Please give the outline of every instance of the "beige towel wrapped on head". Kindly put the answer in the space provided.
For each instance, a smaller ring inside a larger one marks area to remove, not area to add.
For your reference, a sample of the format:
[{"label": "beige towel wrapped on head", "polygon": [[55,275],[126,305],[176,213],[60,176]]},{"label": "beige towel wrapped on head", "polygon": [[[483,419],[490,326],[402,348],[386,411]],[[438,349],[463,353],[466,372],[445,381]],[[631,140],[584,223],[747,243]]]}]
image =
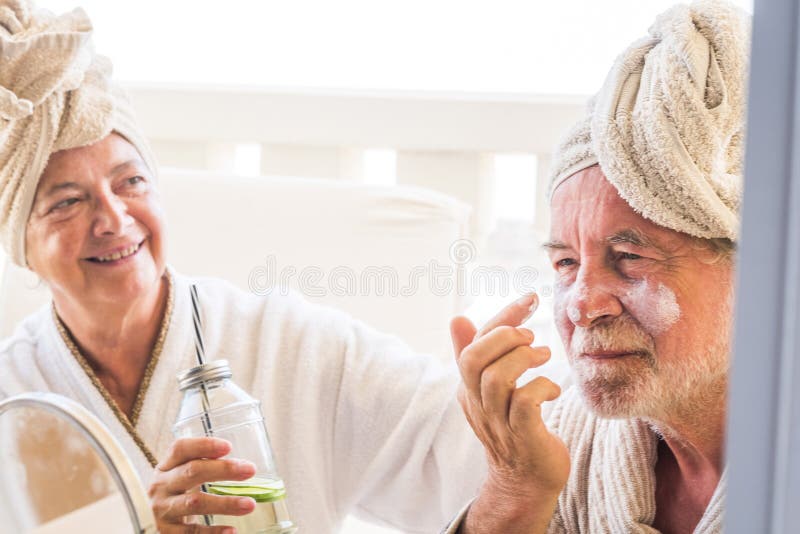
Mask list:
[{"label": "beige towel wrapped on head", "polygon": [[61,16],[38,10],[27,0],[0,0],[0,242],[15,263],[25,266],[25,229],[39,180],[51,154],[60,150],[89,145],[102,139],[115,130],[133,144],[153,173],[157,170],[149,147],[137,128],[129,102],[121,90],[111,82],[111,64],[106,58],[95,55],[91,41],[92,26],[86,14],[80,8]]},{"label": "beige towel wrapped on head", "polygon": [[718,0],[707,0],[676,6],[659,16],[649,31],[650,35],[634,43],[618,57],[602,88],[589,104],[587,117],[572,130],[558,148],[551,177],[550,194],[565,180],[580,170],[597,163],[625,201],[646,218],[662,226],[702,238],[725,238],[736,240],[738,233],[738,216],[742,186],[742,163],[750,20],[746,14],[734,6]]}]

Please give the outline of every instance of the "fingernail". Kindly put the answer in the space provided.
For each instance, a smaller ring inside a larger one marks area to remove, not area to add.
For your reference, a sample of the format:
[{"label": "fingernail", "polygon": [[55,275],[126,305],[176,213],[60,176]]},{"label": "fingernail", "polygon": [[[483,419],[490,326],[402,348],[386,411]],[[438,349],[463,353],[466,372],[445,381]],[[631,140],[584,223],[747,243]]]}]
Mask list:
[{"label": "fingernail", "polygon": [[248,473],[255,470],[255,465],[251,462],[244,460],[236,460],[236,465],[235,467],[238,472],[243,473]]},{"label": "fingernail", "polygon": [[223,529],[223,534],[236,534],[236,529],[231,527],[230,527]]},{"label": "fingernail", "polygon": [[515,301],[515,304],[519,306],[530,306],[531,304],[531,299],[532,299],[537,295],[534,293],[530,293],[528,294],[523,296],[519,298]]},{"label": "fingernail", "polygon": [[231,450],[231,445],[228,441],[218,438],[214,438],[214,448],[219,454],[223,454]]},{"label": "fingernail", "polygon": [[539,303],[539,299],[538,294],[534,293],[532,295],[533,299],[529,307],[529,313],[532,314],[535,312],[538,307]]},{"label": "fingernail", "polygon": [[255,503],[255,501],[251,498],[241,498],[237,500],[237,504],[240,510],[244,511],[252,509]]},{"label": "fingernail", "polygon": [[528,306],[528,313],[522,321],[523,322],[530,318],[535,311],[538,307],[539,303],[539,299],[537,293],[531,293],[524,296],[517,300],[516,304],[520,306]]}]

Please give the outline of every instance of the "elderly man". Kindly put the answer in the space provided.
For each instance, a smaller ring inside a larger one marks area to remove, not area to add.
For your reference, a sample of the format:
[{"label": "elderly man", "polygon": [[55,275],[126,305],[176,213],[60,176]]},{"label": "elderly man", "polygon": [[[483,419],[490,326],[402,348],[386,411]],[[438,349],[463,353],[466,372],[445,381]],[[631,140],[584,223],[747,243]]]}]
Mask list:
[{"label": "elderly man", "polygon": [[545,246],[556,274],[555,317],[577,384],[560,396],[546,425],[541,418],[541,403],[559,398],[559,387],[543,377],[517,389],[514,382],[525,369],[542,364],[550,355],[547,347],[532,347],[533,333],[518,326],[539,302],[531,295],[506,309],[479,332],[464,318],[455,319],[451,330],[464,383],[460,403],[486,449],[491,471],[478,496],[448,531],[453,533],[630,532],[708,533],[721,531],[725,484],[724,441],[734,273],[733,255],[740,193],[744,96],[749,20],[734,8],[715,1],[675,7],[659,17],[646,38],[635,43],[620,56],[584,119],[559,148],[551,184],[551,238]]}]

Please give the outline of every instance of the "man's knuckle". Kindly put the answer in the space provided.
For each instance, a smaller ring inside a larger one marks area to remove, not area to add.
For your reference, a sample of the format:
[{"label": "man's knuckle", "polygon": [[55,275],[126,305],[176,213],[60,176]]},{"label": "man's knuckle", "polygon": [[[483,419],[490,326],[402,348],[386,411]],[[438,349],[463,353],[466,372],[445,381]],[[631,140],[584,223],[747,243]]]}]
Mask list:
[{"label": "man's knuckle", "polygon": [[498,379],[496,371],[491,370],[487,370],[482,373],[481,377],[481,381],[482,389],[495,389],[498,383]]},{"label": "man's knuckle", "polygon": [[519,333],[516,328],[506,325],[501,325],[495,329],[496,335],[503,337],[515,336]]},{"label": "man's knuckle", "polygon": [[472,376],[476,375],[481,371],[481,367],[480,363],[477,358],[473,357],[468,357],[463,359],[461,363],[461,367],[462,373],[466,376]]},{"label": "man's knuckle", "polygon": [[460,360],[465,363],[469,362],[475,358],[475,347],[472,343],[462,350],[461,356]]},{"label": "man's knuckle", "polygon": [[494,391],[504,390],[509,388],[512,381],[502,372],[490,369],[483,373],[481,382],[484,387],[489,390]]},{"label": "man's knuckle", "polygon": [[533,402],[537,400],[540,394],[533,388],[518,388],[513,392],[512,399],[516,409],[521,411],[531,406]]}]

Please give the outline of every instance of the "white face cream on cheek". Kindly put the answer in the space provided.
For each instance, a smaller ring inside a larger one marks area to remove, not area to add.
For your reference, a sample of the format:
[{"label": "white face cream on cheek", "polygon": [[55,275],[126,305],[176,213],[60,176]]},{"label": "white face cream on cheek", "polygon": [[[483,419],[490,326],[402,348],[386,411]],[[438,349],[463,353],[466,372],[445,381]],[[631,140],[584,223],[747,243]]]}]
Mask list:
[{"label": "white face cream on cheek", "polygon": [[639,282],[622,297],[622,301],[626,308],[637,321],[652,335],[658,335],[667,331],[680,319],[681,310],[674,292],[662,283],[654,284],[645,279]]}]

